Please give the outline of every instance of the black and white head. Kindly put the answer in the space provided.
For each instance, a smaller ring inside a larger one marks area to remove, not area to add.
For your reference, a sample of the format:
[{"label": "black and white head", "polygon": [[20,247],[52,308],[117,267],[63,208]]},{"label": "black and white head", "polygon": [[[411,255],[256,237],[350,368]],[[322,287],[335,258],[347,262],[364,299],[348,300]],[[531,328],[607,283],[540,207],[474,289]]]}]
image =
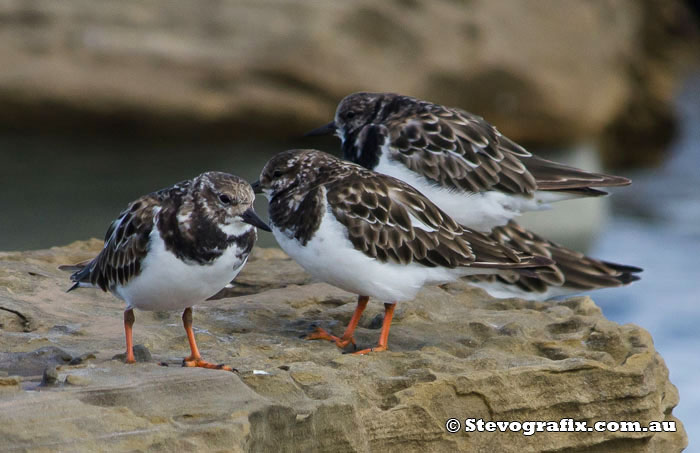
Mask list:
[{"label": "black and white head", "polygon": [[409,115],[422,108],[424,103],[414,98],[393,93],[380,93],[358,92],[346,96],[339,104],[332,122],[306,134],[307,136],[324,135],[333,133],[341,139],[344,158],[370,169],[375,168],[379,161],[383,146],[391,139],[390,123],[395,120]]},{"label": "black and white head", "polygon": [[359,92],[346,96],[339,104],[337,108],[333,123],[336,129],[336,134],[344,141],[346,137],[352,136],[356,134],[365,126],[374,122],[384,114],[386,107],[397,95],[389,93],[377,93]]},{"label": "black and white head", "polygon": [[289,150],[277,154],[267,162],[261,172],[260,179],[253,185],[257,193],[261,192],[270,200],[280,197],[289,196],[301,196],[326,181],[348,171],[345,165],[353,165],[338,160],[330,155],[316,150]]},{"label": "black and white head", "polygon": [[393,101],[401,96],[391,93],[381,93],[360,92],[349,95],[342,99],[336,110],[335,116],[333,121],[306,134],[308,136],[335,134],[344,142],[350,137],[356,134],[364,127],[376,121],[377,118],[387,113],[386,108]]},{"label": "black and white head", "polygon": [[238,235],[250,229],[249,225],[269,231],[268,225],[254,212],[253,204],[255,196],[251,185],[243,179],[230,174],[212,171],[201,174],[193,180],[193,198],[191,204],[187,203],[183,204],[178,213],[178,219],[187,219],[192,213],[188,210],[196,211],[199,204],[202,208],[202,214],[213,223],[218,225],[223,232],[229,235]]}]

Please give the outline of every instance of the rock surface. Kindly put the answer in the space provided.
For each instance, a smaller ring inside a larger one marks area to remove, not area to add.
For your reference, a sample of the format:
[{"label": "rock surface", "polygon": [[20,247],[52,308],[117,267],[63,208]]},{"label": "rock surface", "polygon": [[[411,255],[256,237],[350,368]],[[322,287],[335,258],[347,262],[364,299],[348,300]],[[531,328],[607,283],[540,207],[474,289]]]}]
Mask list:
[{"label": "rock surface", "polygon": [[[0,254],[0,386],[0,450],[23,451],[437,451],[680,452],[687,442],[683,426],[671,413],[679,398],[647,331],[632,325],[621,326],[606,320],[592,300],[584,296],[559,303],[526,302],[516,299],[497,301],[461,283],[423,289],[416,301],[398,306],[387,352],[363,356],[343,355],[332,343],[301,340],[315,322],[339,334],[352,314],[355,297],[323,283],[315,283],[280,250],[258,249],[233,288],[222,292],[217,299],[195,308],[194,323],[203,357],[235,367],[239,373],[179,367],[179,362],[188,352],[179,313],[136,312],[135,340],[153,354],[153,361],[128,365],[111,357],[123,351],[122,302],[93,289],[65,293],[68,277],[55,266],[88,258],[101,248],[98,240],[39,251]],[[603,420],[676,421],[677,433],[592,432],[588,433],[447,433],[444,422],[451,417],[493,420]],[[371,302],[355,336],[360,346],[373,345],[378,337],[382,306]],[[39,386],[46,367],[57,367],[54,384]]]},{"label": "rock surface", "polygon": [[[328,122],[339,99],[354,90],[395,91],[469,109],[487,118],[516,140],[557,145],[598,137],[605,127],[632,107],[644,109],[646,98],[660,111],[671,99],[676,66],[673,51],[687,43],[693,23],[681,0],[657,1],[632,0],[583,2],[577,0],[517,1],[420,2],[415,0],[322,2],[309,0],[269,0],[262,2],[215,1],[202,6],[198,0],[138,2],[77,0],[7,0],[0,2],[0,60],[5,68],[0,74],[0,124],[41,128],[108,124],[124,135],[157,129],[160,134],[196,133],[204,128],[208,135],[297,137],[310,127]],[[626,129],[617,127],[614,136]]]}]

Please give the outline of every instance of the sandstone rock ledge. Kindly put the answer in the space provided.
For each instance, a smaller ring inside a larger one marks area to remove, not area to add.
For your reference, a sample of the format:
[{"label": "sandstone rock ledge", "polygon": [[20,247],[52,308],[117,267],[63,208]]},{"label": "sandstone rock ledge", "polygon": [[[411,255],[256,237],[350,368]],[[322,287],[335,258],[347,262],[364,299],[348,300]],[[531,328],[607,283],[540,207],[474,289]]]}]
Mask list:
[{"label": "sandstone rock ledge", "polygon": [[[398,306],[390,340],[391,351],[363,357],[342,354],[331,343],[300,340],[314,322],[340,333],[356,305],[352,295],[314,281],[280,251],[259,249],[238,280],[237,287],[219,295],[223,298],[195,308],[195,323],[204,357],[234,366],[240,373],[181,368],[177,365],[188,350],[178,313],[136,313],[135,342],[147,345],[154,361],[129,366],[111,358],[123,350],[122,302],[91,289],[66,294],[67,276],[56,269],[57,264],[87,258],[101,247],[97,240],[36,252],[0,253],[0,384],[0,451],[183,451],[522,451],[575,452],[681,451],[688,441],[682,425],[671,413],[679,398],[647,331],[632,325],[620,326],[605,319],[592,300],[584,296],[559,303],[533,303],[517,300],[495,301],[463,284],[426,288],[416,301]],[[447,433],[444,424],[449,417],[494,420],[603,420],[676,421],[677,433],[537,433],[529,438],[519,433]],[[376,342],[383,306],[371,302],[356,336],[361,347]],[[48,367],[46,381],[54,384],[40,386],[41,376]]]}]

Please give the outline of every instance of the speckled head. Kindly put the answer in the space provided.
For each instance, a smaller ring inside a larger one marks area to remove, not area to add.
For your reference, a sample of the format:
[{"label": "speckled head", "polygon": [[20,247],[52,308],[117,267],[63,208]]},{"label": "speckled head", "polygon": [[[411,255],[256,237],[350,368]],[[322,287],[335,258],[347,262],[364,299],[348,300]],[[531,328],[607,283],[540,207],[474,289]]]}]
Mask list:
[{"label": "speckled head", "polygon": [[374,169],[379,163],[383,145],[390,139],[392,122],[403,118],[424,108],[428,104],[414,98],[393,93],[381,93],[359,92],[347,96],[338,104],[333,122],[309,132],[307,136],[334,134],[339,137],[342,143],[343,158],[361,165],[369,169]]},{"label": "speckled head", "polygon": [[348,171],[346,166],[352,164],[341,160],[329,154],[317,150],[309,149],[297,150],[284,151],[278,154],[268,161],[261,172],[260,179],[255,185],[271,200],[276,196],[292,192],[303,193],[329,179]]},{"label": "speckled head", "polygon": [[305,136],[312,136],[334,134],[340,138],[343,142],[349,137],[361,130],[363,127],[376,121],[379,117],[388,113],[387,107],[393,105],[394,101],[405,97],[392,93],[382,93],[358,92],[346,96],[338,105],[333,121],[323,126],[308,132]]},{"label": "speckled head", "polygon": [[358,92],[346,96],[339,104],[336,110],[334,120],[334,124],[336,128],[336,133],[343,141],[345,137],[356,132],[364,126],[373,122],[381,112],[388,102],[398,95],[391,93],[380,93]]},{"label": "speckled head", "polygon": [[202,203],[206,215],[214,221],[222,225],[230,225],[238,223],[246,223],[269,231],[267,224],[259,218],[253,209],[253,204],[255,197],[252,187],[248,182],[237,176],[221,172],[210,171],[202,174],[194,179],[194,188],[199,200],[194,200]]}]

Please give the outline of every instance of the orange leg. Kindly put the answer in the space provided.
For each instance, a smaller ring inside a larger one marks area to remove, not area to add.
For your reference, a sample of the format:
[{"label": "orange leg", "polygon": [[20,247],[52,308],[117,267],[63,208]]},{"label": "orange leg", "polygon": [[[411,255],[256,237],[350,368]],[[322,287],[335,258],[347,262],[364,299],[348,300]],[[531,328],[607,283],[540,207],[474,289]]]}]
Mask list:
[{"label": "orange leg", "polygon": [[135,363],[135,359],[133,349],[133,343],[132,328],[135,321],[135,317],[132,309],[124,310],[124,325],[126,340],[126,355],[125,362],[130,364]]},{"label": "orange leg", "polygon": [[317,327],[315,331],[307,336],[306,339],[311,340],[320,339],[335,342],[336,346],[342,349],[351,343],[355,346],[355,342],[353,335],[359,321],[369,301],[369,297],[365,296],[359,296],[357,306],[353,315],[342,337],[339,337],[332,335],[325,330],[319,327]]},{"label": "orange leg", "polygon": [[366,349],[355,352],[354,354],[363,355],[372,352],[386,351],[388,348],[388,337],[396,303],[391,304],[385,303],[385,313],[382,326],[379,342],[377,346],[373,348]]},{"label": "orange leg", "polygon": [[191,350],[191,355],[183,360],[183,366],[188,367],[199,367],[211,369],[219,369],[229,371],[235,371],[231,367],[221,364],[218,365],[207,362],[202,359],[197,346],[192,325],[192,310],[190,306],[184,310],[182,317],[184,328],[186,332]]}]

